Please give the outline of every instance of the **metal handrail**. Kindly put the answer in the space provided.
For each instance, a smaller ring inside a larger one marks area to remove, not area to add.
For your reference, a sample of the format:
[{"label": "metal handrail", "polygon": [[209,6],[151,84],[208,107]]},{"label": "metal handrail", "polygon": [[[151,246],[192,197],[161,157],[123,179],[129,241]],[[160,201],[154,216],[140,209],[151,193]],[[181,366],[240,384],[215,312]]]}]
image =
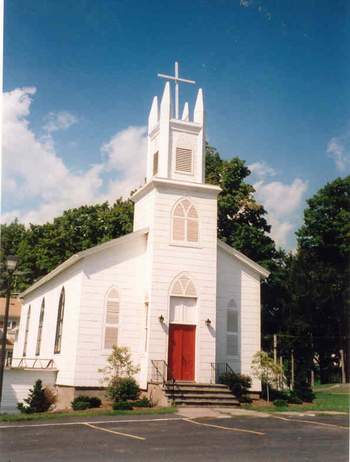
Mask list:
[{"label": "metal handrail", "polygon": [[230,365],[226,362],[212,362],[211,365],[211,372],[212,370],[211,378],[212,376],[211,381],[212,383],[216,383],[219,377],[219,376],[222,372],[229,373],[234,373],[234,372]]},{"label": "metal handrail", "polygon": [[[16,368],[37,369],[55,369],[56,367],[53,359],[39,358],[33,358],[21,357],[19,358],[12,358],[11,363],[11,368]],[[15,365],[15,363],[17,360],[19,364]]]},{"label": "metal handrail", "polygon": [[[175,391],[176,381],[173,375],[172,369],[169,366],[165,361],[166,360],[151,360],[151,363],[153,367],[156,372],[156,383],[161,383],[164,385],[163,386],[170,381],[172,386],[171,391],[171,398],[172,402],[174,401],[174,397]],[[161,371],[159,367],[159,363],[162,364],[163,372]],[[153,380],[153,369],[152,371],[152,375],[151,379]],[[157,380],[160,378],[162,380]]]}]

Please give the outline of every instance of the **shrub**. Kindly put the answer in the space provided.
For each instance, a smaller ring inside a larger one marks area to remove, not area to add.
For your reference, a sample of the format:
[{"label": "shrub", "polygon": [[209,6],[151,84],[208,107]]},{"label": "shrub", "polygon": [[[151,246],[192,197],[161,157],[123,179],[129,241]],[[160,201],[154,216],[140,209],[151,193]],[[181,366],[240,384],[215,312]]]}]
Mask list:
[{"label": "shrub", "polygon": [[288,401],[283,399],[277,399],[273,401],[273,404],[277,407],[287,407],[288,405]]},{"label": "shrub", "polygon": [[87,401],[75,401],[77,402],[72,402],[72,406],[73,410],[77,411],[80,410],[85,410],[90,408],[91,407],[89,402]]},{"label": "shrub", "polygon": [[90,397],[90,402],[91,408],[97,408],[101,406],[101,399],[97,397]]},{"label": "shrub", "polygon": [[124,401],[118,401],[114,403],[113,404],[113,410],[132,410],[132,406],[128,401],[122,400]]},{"label": "shrub", "polygon": [[35,383],[32,389],[29,390],[29,394],[27,398],[25,398],[23,403],[18,403],[17,408],[23,413],[31,413],[46,412],[49,408],[52,403],[45,394],[45,388],[42,387],[42,382],[39,378]]},{"label": "shrub", "polygon": [[251,379],[249,376],[233,372],[227,372],[221,374],[219,378],[219,382],[228,386],[234,395],[240,400],[246,400],[246,396],[248,392],[248,390],[251,386]]},{"label": "shrub", "polygon": [[92,408],[96,408],[101,406],[101,400],[97,397],[91,397],[83,395],[80,395],[74,399],[71,403],[73,410],[82,410]]},{"label": "shrub", "polygon": [[140,399],[132,403],[131,403],[133,407],[152,407],[152,403],[151,402],[147,397],[144,397]]},{"label": "shrub", "polygon": [[107,391],[108,396],[113,400],[116,401],[137,400],[140,393],[140,389],[136,381],[133,377],[115,377],[108,386]]},{"label": "shrub", "polygon": [[312,390],[311,386],[306,382],[305,381],[301,381],[296,383],[294,389],[295,394],[298,398],[304,402],[308,402],[312,403],[315,398],[315,395]]},{"label": "shrub", "polygon": [[293,404],[301,404],[304,402],[295,394],[296,393],[292,391],[288,399],[288,403]]},{"label": "shrub", "polygon": [[[271,388],[270,387],[269,393],[269,397],[271,401],[278,400],[284,400],[288,401],[290,396],[288,391],[282,390],[278,390]],[[262,387],[262,390],[261,397],[266,400],[267,398],[267,387]]]}]

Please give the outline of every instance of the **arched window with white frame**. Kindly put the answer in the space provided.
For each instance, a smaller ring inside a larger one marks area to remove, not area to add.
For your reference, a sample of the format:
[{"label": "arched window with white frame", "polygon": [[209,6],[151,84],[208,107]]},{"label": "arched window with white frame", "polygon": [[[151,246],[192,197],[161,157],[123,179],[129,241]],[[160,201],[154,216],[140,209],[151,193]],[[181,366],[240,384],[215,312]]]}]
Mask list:
[{"label": "arched window with white frame", "polygon": [[171,286],[170,291],[170,323],[187,324],[197,324],[197,292],[194,284],[190,276],[185,273],[183,273],[176,277]]},{"label": "arched window with white frame", "polygon": [[173,209],[172,216],[172,241],[179,242],[186,242],[193,243],[198,242],[199,238],[199,218],[198,213],[195,207],[192,203],[188,198],[184,198],[179,200]]},{"label": "arched window with white frame", "polygon": [[118,339],[119,317],[120,309],[119,294],[117,288],[111,288],[108,292],[106,297],[105,308],[104,326],[103,339],[103,350],[111,350],[113,346],[118,344]]},{"label": "arched window with white frame", "polygon": [[62,287],[59,300],[57,316],[56,331],[55,339],[54,352],[55,354],[59,354],[61,352],[61,348],[63,329],[64,312],[65,304],[65,291],[64,287]]},{"label": "arched window with white frame", "polygon": [[42,335],[43,323],[44,319],[45,303],[45,298],[42,299],[42,300],[40,312],[39,321],[37,338],[36,349],[36,354],[37,356],[40,355],[41,343]]},{"label": "arched window with white frame", "polygon": [[29,328],[31,312],[31,305],[29,305],[27,313],[25,329],[24,343],[23,350],[23,357],[25,357],[27,353],[28,337],[29,332]]},{"label": "arched window with white frame", "polygon": [[227,356],[237,356],[239,353],[238,332],[239,320],[239,313],[237,305],[234,299],[231,299],[227,306],[227,315],[226,334]]}]

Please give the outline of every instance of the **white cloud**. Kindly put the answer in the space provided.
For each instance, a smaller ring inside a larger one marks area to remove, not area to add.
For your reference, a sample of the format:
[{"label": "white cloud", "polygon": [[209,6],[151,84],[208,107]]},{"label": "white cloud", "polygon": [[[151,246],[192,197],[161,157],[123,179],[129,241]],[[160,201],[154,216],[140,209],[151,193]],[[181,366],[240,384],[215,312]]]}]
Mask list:
[{"label": "white cloud", "polygon": [[327,147],[327,152],[332,159],[335,161],[336,168],[339,172],[343,173],[347,170],[350,165],[349,143],[350,139],[350,132],[344,135],[339,137],[334,137],[328,142]]},{"label": "white cloud", "polygon": [[50,112],[47,116],[45,125],[42,127],[49,133],[51,133],[59,130],[63,130],[68,128],[78,122],[78,120],[76,116],[67,111],[63,111],[59,112]]},{"label": "white cloud", "polygon": [[262,204],[268,213],[267,219],[271,227],[271,236],[279,246],[290,247],[292,240],[292,234],[295,230],[298,217],[304,198],[304,196],[308,186],[306,182],[299,178],[295,178],[290,184],[284,183],[280,181],[271,181],[270,178],[277,175],[276,170],[263,162],[255,162],[248,166],[252,173],[258,180],[254,185],[257,200]]},{"label": "white cloud", "polygon": [[288,216],[296,210],[300,206],[303,196],[307,189],[307,183],[297,177],[290,185],[277,181],[269,182],[269,183],[262,181],[257,182],[254,186],[255,187],[258,199],[262,202],[268,211],[280,217],[284,216]]},{"label": "white cloud", "polygon": [[274,176],[278,173],[275,170],[264,162],[255,162],[249,165],[248,166],[248,167],[252,174],[258,177],[262,178],[268,176]]},{"label": "white cloud", "polygon": [[294,225],[287,221],[281,221],[274,216],[273,214],[269,213],[268,220],[271,227],[271,236],[278,246],[285,247],[289,247],[289,243],[291,234],[294,230]]},{"label": "white cloud", "polygon": [[[5,192],[11,199],[12,210],[2,215],[2,222],[8,222],[17,217],[24,223],[42,223],[50,220],[68,208],[108,200],[113,201],[122,195],[127,197],[131,190],[143,183],[143,177],[145,172],[146,142],[144,127],[130,127],[116,134],[109,142],[104,144],[101,149],[103,156],[100,163],[91,166],[81,174],[70,171],[56,151],[51,132],[55,131],[52,126],[45,138],[39,138],[29,127],[30,104],[37,89],[32,88],[19,88],[4,94],[3,129],[3,173]],[[103,175],[107,172],[116,173],[116,179],[108,183],[106,193],[103,189]],[[60,119],[61,128],[67,127],[70,123],[67,118],[65,122]]]}]

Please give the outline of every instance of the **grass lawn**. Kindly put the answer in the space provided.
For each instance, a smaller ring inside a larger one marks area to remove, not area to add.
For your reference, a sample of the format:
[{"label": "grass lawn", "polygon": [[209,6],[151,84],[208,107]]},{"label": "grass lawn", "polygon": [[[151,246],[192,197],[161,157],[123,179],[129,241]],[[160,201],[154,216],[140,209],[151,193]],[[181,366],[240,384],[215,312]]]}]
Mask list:
[{"label": "grass lawn", "polygon": [[315,393],[316,397],[313,403],[305,403],[301,405],[290,404],[286,407],[277,407],[272,404],[268,405],[264,405],[260,402],[256,404],[243,405],[246,409],[250,409],[265,412],[297,411],[300,412],[309,410],[318,411],[328,411],[349,412],[350,398],[349,394],[345,392],[346,388],[344,388],[342,392],[330,390],[327,387],[327,391],[318,391],[315,388]]},{"label": "grass lawn", "polygon": [[65,418],[81,417],[86,418],[86,417],[105,416],[128,415],[151,415],[172,413],[176,412],[176,408],[172,407],[155,407],[153,408],[143,408],[132,410],[119,410],[93,409],[82,411],[59,412],[55,413],[45,412],[46,413],[23,414],[0,414],[0,422],[32,421],[33,420],[49,420]]}]

